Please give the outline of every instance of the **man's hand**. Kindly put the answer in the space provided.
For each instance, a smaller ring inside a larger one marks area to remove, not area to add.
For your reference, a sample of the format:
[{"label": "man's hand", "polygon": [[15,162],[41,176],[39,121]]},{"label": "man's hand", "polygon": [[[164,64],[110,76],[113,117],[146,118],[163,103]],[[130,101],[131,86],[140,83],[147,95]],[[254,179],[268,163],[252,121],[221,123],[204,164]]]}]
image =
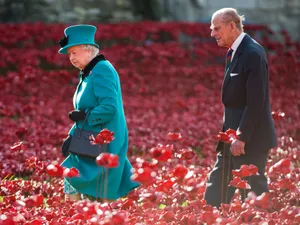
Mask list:
[{"label": "man's hand", "polygon": [[232,141],[230,149],[231,153],[235,156],[239,156],[245,154],[245,150],[244,149],[245,143],[243,141],[236,139]]}]

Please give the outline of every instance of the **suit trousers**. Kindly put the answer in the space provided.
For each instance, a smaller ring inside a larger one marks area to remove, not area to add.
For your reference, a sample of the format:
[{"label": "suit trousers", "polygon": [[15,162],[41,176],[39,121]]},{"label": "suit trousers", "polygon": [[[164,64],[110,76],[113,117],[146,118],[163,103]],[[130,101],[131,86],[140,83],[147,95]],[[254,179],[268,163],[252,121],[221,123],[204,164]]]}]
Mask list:
[{"label": "suit trousers", "polygon": [[[255,192],[256,195],[260,195],[265,192],[269,191],[267,183],[267,179],[264,174],[268,155],[268,151],[261,151],[261,153],[255,152],[251,154],[251,151],[247,151],[245,155],[237,156],[233,156],[230,151],[230,145],[225,143],[225,148],[218,153],[216,162],[213,169],[210,174],[206,186],[206,190],[204,198],[207,202],[209,204],[213,206],[220,207],[221,203],[229,204],[235,192],[236,188],[228,185],[232,179],[232,170],[239,169],[243,164],[248,165],[252,164],[258,167],[259,175],[255,175],[251,176],[246,179],[251,187],[251,191]],[[241,192],[242,200],[246,195],[245,190],[240,190]]]}]

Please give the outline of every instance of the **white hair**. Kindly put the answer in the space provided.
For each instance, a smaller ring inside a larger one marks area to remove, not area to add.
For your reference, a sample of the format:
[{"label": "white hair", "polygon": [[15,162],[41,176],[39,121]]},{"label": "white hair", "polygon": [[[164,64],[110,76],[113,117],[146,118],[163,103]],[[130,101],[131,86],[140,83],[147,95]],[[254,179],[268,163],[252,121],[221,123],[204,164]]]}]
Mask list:
[{"label": "white hair", "polygon": [[98,55],[99,51],[99,50],[96,46],[87,44],[88,45],[81,45],[81,48],[84,50],[89,50],[91,52],[90,57],[91,59]]},{"label": "white hair", "polygon": [[245,16],[243,15],[239,15],[237,10],[233,8],[223,8],[217,11],[213,14],[212,19],[216,17],[217,16],[222,16],[222,18],[225,22],[229,22],[233,21],[236,25],[236,26],[239,30],[243,31],[243,21],[245,20]]}]

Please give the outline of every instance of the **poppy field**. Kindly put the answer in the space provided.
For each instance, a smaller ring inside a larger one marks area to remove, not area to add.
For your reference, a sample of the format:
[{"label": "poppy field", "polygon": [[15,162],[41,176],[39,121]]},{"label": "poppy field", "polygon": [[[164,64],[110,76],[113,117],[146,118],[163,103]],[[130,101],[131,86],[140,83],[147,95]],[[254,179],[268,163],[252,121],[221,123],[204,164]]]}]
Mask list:
[{"label": "poppy field", "polygon": [[[242,203],[239,188],[246,189],[250,188],[243,178],[257,174],[256,168],[251,165],[245,165],[239,170],[231,171],[235,177],[229,184],[237,188],[232,204],[224,204],[218,209],[206,204],[203,198],[207,176],[214,165],[216,154],[215,150],[222,124],[223,108],[221,101],[221,87],[223,80],[226,49],[220,49],[210,35],[209,24],[140,22],[131,24],[93,24],[97,26],[96,41],[100,47],[100,51],[116,68],[120,76],[124,106],[129,132],[129,142],[128,157],[134,168],[132,179],[139,181],[142,185],[127,196],[116,201],[103,203],[86,199],[77,202],[65,201],[63,190],[63,177],[81,176],[76,169],[64,169],[58,165],[64,160],[60,147],[72,124],[67,114],[73,109],[72,99],[78,80],[78,70],[73,68],[67,57],[57,53],[59,47],[58,43],[67,24],[1,24],[0,29],[0,215],[0,225],[154,225],[165,225],[224,224],[295,225],[300,223],[300,43],[292,41],[287,32],[282,30],[277,39],[269,27],[258,25],[245,25],[245,31],[263,45],[267,52],[269,63],[271,103],[279,145],[270,151],[266,171],[270,192],[257,196],[250,192]],[[98,159],[99,167],[108,162],[107,167],[118,166],[118,160],[113,156],[107,155]],[[110,136],[110,141],[117,141]]]}]

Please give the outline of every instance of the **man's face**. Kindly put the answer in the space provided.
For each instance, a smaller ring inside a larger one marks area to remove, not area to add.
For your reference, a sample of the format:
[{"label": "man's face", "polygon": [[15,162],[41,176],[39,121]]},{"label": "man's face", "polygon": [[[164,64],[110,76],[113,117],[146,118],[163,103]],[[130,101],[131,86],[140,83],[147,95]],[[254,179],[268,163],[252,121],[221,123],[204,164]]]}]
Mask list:
[{"label": "man's face", "polygon": [[73,46],[68,48],[67,50],[70,62],[71,62],[73,66],[79,69],[84,69],[86,65],[90,62],[90,51],[83,49],[82,49],[81,45],[76,45],[78,46]]},{"label": "man's face", "polygon": [[218,15],[214,17],[211,22],[211,37],[215,38],[217,42],[218,46],[223,47],[230,48],[234,41],[233,36],[233,29],[232,22],[228,22],[230,23],[224,21],[221,15]]}]

